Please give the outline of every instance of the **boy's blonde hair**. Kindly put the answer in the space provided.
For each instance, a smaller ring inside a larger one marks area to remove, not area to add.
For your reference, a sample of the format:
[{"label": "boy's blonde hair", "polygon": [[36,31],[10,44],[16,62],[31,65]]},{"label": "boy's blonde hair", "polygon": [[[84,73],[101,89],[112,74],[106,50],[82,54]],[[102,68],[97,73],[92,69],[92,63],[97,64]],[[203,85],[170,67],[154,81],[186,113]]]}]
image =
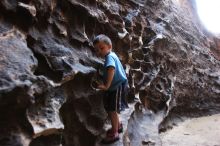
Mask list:
[{"label": "boy's blonde hair", "polygon": [[113,46],[112,45],[111,39],[107,36],[103,34],[99,34],[101,35],[96,36],[94,40],[93,41],[93,45],[95,45],[100,42],[104,42],[105,44]]}]

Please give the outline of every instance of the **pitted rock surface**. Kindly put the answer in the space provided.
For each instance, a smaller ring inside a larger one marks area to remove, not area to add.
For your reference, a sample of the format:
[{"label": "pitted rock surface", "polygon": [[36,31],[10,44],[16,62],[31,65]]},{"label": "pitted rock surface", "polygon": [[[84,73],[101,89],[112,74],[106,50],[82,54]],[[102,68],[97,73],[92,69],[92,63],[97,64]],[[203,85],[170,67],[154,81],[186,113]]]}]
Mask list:
[{"label": "pitted rock surface", "polygon": [[60,145],[71,146],[88,146],[99,145],[100,138],[104,135],[103,127],[107,117],[103,107],[102,100],[103,93],[92,88],[91,83],[96,75],[96,69],[103,63],[102,59],[95,56],[92,41],[96,35],[103,33],[109,36],[113,43],[113,49],[118,55],[125,67],[129,82],[129,101],[139,100],[136,104],[131,104],[130,108],[121,113],[122,120],[124,124],[124,131],[119,142],[111,145],[162,145],[159,132],[170,128],[178,122],[190,117],[196,117],[219,113],[220,109],[220,64],[219,60],[220,38],[207,32],[200,22],[196,12],[195,0],[122,0],[118,1],[102,0],[62,0],[12,0],[0,0],[0,7],[0,129],[0,146],[56,146]]}]

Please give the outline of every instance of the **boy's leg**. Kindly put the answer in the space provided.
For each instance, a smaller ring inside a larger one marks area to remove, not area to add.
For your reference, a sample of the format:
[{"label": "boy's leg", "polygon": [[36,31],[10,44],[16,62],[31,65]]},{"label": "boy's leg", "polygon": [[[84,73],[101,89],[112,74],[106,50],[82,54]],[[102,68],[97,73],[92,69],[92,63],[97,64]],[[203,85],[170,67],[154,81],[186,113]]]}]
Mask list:
[{"label": "boy's leg", "polygon": [[109,99],[107,103],[106,104],[106,110],[111,121],[112,129],[108,132],[107,130],[106,136],[102,141],[103,144],[109,144],[114,142],[118,140],[119,140],[119,135],[118,131],[119,123],[119,117],[117,113],[117,109],[118,105],[117,107],[118,101],[117,103],[118,98],[117,95],[118,91],[112,91],[110,92],[109,90],[108,94],[109,92],[108,96],[105,96]]},{"label": "boy's leg", "polygon": [[117,112],[116,113],[117,109],[117,106],[116,108],[117,102],[117,91],[112,91],[114,92],[107,92],[105,93],[105,97],[103,98],[104,100],[103,99],[105,109],[106,109],[108,116],[109,120],[110,119],[112,127],[110,131],[109,129],[109,132],[112,133],[116,131],[114,130],[119,131],[115,129],[117,128],[119,124],[117,123],[116,125],[116,122],[119,122],[119,118]]},{"label": "boy's leg", "polygon": [[112,126],[112,132],[114,133],[118,132],[119,126],[119,117],[116,111],[112,112],[109,112],[111,122]]}]

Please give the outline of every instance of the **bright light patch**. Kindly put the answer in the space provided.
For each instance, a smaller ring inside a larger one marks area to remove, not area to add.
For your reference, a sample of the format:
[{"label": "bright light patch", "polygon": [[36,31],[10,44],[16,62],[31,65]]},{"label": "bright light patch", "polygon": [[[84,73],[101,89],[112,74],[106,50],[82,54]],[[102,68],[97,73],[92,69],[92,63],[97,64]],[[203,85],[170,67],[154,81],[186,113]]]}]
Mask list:
[{"label": "bright light patch", "polygon": [[220,0],[196,0],[198,12],[198,14],[201,20],[208,30],[214,33],[220,33]]}]

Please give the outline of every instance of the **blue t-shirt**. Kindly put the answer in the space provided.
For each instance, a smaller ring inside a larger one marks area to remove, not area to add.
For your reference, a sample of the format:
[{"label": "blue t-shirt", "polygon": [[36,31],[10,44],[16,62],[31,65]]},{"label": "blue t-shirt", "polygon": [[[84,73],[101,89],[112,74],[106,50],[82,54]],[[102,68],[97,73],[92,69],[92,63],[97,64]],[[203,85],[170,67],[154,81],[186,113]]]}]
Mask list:
[{"label": "blue t-shirt", "polygon": [[127,79],[125,71],[119,59],[115,53],[113,52],[111,52],[105,56],[104,69],[104,79],[106,82],[107,76],[107,68],[110,67],[114,67],[115,69],[114,76],[111,84],[108,90],[116,90],[123,82],[127,81]]}]

